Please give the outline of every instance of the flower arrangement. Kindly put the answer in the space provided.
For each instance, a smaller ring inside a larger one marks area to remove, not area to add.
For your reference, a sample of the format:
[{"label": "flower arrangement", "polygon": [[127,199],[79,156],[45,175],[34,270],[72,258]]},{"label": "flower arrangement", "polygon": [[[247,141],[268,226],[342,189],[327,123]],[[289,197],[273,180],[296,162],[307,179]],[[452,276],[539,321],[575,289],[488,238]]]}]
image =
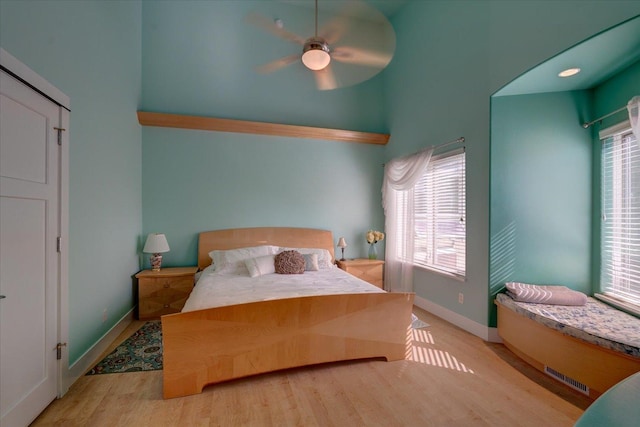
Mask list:
[{"label": "flower arrangement", "polygon": [[377,252],[375,244],[379,241],[384,239],[385,235],[381,231],[369,230],[366,234],[366,239],[369,244],[369,253],[368,255],[369,259],[377,259]]},{"label": "flower arrangement", "polygon": [[374,244],[384,239],[385,235],[382,232],[373,230],[369,230],[366,235],[366,239],[369,244]]}]

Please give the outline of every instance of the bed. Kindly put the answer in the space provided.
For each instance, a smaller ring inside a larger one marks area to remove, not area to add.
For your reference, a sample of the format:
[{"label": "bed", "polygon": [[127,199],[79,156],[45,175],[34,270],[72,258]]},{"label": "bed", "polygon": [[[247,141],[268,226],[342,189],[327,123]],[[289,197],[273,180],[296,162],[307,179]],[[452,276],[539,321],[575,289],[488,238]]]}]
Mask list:
[{"label": "bed", "polygon": [[[273,299],[265,298],[255,301],[205,308],[186,302],[194,310],[162,316],[163,346],[163,395],[165,399],[200,393],[206,385],[278,370],[338,361],[373,358],[383,358],[389,361],[405,359],[407,349],[407,334],[410,323],[414,297],[412,293],[392,293],[372,291],[297,296]],[[210,252],[269,245],[290,248],[316,248],[328,250],[333,263],[334,245],[332,233],[325,230],[283,227],[261,227],[200,232],[198,248],[198,267],[204,271],[211,263]]]}]

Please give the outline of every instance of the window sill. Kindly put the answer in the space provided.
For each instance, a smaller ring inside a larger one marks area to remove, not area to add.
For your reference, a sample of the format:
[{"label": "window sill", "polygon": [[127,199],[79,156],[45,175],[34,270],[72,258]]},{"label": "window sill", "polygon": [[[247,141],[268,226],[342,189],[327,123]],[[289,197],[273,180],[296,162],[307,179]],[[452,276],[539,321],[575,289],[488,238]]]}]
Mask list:
[{"label": "window sill", "polygon": [[594,297],[618,309],[636,317],[640,317],[640,308],[636,305],[632,304],[611,296],[605,294],[597,293],[594,296]]},{"label": "window sill", "polygon": [[447,272],[440,270],[419,265],[413,264],[414,269],[418,269],[422,271],[436,274],[442,276],[464,283],[466,282],[466,276],[463,276],[452,273]]}]

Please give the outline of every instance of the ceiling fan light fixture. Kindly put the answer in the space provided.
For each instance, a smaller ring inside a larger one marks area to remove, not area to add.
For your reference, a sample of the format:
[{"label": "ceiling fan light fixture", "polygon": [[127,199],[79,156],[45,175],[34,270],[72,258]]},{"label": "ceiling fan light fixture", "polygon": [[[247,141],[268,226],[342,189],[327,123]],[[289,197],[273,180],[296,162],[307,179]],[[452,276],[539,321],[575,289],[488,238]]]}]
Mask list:
[{"label": "ceiling fan light fixture", "polygon": [[314,37],[309,39],[305,44],[303,49],[302,60],[303,64],[308,68],[314,71],[318,71],[327,67],[331,60],[329,47],[323,39]]}]

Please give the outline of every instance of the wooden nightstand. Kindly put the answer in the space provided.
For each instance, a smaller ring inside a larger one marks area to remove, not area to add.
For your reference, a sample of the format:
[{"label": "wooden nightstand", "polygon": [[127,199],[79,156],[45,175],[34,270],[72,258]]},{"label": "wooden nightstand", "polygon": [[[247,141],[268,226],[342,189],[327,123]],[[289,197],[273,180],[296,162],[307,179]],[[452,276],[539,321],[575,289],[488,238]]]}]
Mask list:
[{"label": "wooden nightstand", "polygon": [[164,268],[159,271],[145,270],[135,275],[138,280],[138,319],[143,320],[157,318],[162,315],[173,313],[180,312],[193,288],[195,280],[195,274],[199,268],[196,267],[181,267],[177,268]]},{"label": "wooden nightstand", "polygon": [[338,267],[351,274],[376,286],[383,289],[383,271],[384,261],[380,260],[360,259],[353,259],[344,261],[336,260]]}]

